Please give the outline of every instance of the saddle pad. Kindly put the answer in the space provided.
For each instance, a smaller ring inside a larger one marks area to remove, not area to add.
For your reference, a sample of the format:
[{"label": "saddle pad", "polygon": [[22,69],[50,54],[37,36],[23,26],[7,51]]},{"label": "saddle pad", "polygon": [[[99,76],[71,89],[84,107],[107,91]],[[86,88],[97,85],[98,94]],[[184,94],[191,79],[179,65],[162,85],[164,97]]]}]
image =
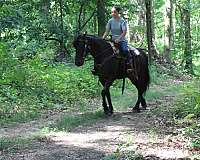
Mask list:
[{"label": "saddle pad", "polygon": [[129,52],[133,51],[135,54],[136,55],[140,55],[140,52],[138,51],[139,50],[131,46],[128,46]]},{"label": "saddle pad", "polygon": [[119,48],[116,48],[116,47],[114,43],[109,41],[110,44],[114,52],[114,54],[119,54]]},{"label": "saddle pad", "polygon": [[[136,55],[140,55],[140,52],[138,51],[139,50],[131,46],[128,46],[129,53],[133,53]],[[116,47],[113,42],[109,42],[111,46],[112,47],[115,54],[119,54],[119,48],[116,48]],[[131,51],[132,51],[133,52],[131,52]]]}]

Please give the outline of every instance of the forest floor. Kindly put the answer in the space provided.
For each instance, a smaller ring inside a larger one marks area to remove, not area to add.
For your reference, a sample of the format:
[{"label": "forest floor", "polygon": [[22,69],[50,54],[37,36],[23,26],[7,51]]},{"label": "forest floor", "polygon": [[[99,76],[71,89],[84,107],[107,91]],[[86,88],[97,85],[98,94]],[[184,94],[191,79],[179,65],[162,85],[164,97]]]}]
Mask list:
[{"label": "forest floor", "polygon": [[[94,121],[71,128],[70,131],[56,130],[49,130],[48,127],[57,124],[60,119],[71,113],[60,111],[50,111],[34,121],[17,124],[13,126],[6,126],[0,129],[1,146],[9,145],[5,148],[0,150],[0,160],[101,160],[109,160],[113,159],[126,160],[133,159],[132,155],[141,155],[145,159],[171,160],[174,159],[192,159],[194,154],[200,154],[200,153],[192,151],[189,146],[190,139],[185,137],[181,134],[183,125],[177,125],[172,121],[170,109],[174,104],[176,100],[180,95],[171,91],[166,92],[161,96],[148,100],[148,109],[139,113],[133,113],[126,108],[120,110],[116,109],[113,115],[109,117],[105,116]],[[168,87],[164,84],[163,87],[154,86],[149,89],[155,92],[162,92]],[[95,100],[95,108],[101,107],[101,100]],[[112,101],[122,101],[119,96],[115,96]],[[181,85],[180,81],[172,82],[176,85]],[[130,98],[128,90],[125,96]],[[72,113],[77,116],[80,113]],[[118,102],[113,104],[116,106]]]}]

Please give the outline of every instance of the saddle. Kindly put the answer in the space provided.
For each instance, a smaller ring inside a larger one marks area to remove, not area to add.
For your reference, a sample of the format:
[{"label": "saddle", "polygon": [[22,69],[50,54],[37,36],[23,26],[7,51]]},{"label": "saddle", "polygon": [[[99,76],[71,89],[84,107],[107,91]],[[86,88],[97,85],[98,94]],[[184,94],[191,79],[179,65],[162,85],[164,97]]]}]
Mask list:
[{"label": "saddle", "polygon": [[[133,61],[134,57],[140,55],[140,52],[135,48],[131,46],[128,46],[129,55],[131,56],[127,56],[130,58],[126,59],[128,58],[126,57],[121,54],[120,55],[119,47],[119,43],[117,43],[109,42],[113,50],[114,54],[114,56],[120,60],[123,64],[127,64],[126,65],[124,69],[125,70],[130,74],[131,73],[132,75],[132,72],[134,72],[133,75],[134,73],[135,74],[137,78],[137,74],[135,72],[135,70],[132,69],[137,67],[136,66],[135,63],[133,68],[132,59]],[[102,68],[101,67],[102,64],[96,64],[94,67],[93,71],[92,69],[92,74],[94,75],[98,75],[98,68]],[[130,62],[131,60],[131,64]]]},{"label": "saddle", "polygon": [[[119,59],[121,57],[122,58],[124,57],[120,54],[119,47],[119,43],[109,42],[112,48],[113,48],[114,54],[116,54]],[[128,49],[130,56],[131,57],[140,55],[140,53],[137,48],[134,47],[129,45],[128,48]]]},{"label": "saddle", "polygon": [[128,57],[124,57],[121,53],[120,55],[119,44],[120,43],[111,43],[110,41],[110,45],[112,46],[114,53],[117,56],[115,57],[123,60],[121,61],[125,61],[126,65],[126,67],[125,67],[128,74],[132,74],[133,71],[137,78],[137,74],[135,70],[136,68],[136,66],[135,61],[133,61],[134,57],[140,55],[140,52],[138,51],[139,50],[131,46],[128,46],[128,49],[129,55],[126,56]]}]

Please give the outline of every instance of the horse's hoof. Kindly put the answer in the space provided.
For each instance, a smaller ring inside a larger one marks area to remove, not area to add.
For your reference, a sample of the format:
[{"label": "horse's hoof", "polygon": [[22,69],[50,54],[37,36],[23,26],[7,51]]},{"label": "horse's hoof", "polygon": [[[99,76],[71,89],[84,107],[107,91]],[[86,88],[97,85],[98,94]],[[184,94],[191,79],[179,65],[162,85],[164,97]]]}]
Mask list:
[{"label": "horse's hoof", "polygon": [[140,109],[138,108],[133,108],[132,111],[134,113],[140,113]]},{"label": "horse's hoof", "polygon": [[111,116],[113,114],[113,110],[104,110],[105,115]]},{"label": "horse's hoof", "polygon": [[145,110],[147,109],[147,105],[142,106],[142,109]]},{"label": "horse's hoof", "polygon": [[109,109],[109,111],[112,115],[113,113],[113,109]]}]

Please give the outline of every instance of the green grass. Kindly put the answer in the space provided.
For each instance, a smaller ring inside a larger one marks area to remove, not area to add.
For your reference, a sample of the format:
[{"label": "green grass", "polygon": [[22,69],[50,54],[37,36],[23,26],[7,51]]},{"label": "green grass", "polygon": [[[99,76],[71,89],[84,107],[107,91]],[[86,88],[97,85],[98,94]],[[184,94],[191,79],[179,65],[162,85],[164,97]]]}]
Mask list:
[{"label": "green grass", "polygon": [[17,150],[23,149],[25,148],[32,147],[32,144],[34,140],[41,141],[45,142],[44,141],[46,137],[46,134],[51,132],[51,130],[48,126],[41,129],[41,130],[36,132],[30,133],[27,135],[14,137],[8,138],[9,137],[4,137],[0,138],[0,153],[1,151],[8,152],[15,152]]},{"label": "green grass", "polygon": [[102,110],[97,110],[93,112],[88,112],[72,115],[67,114],[61,117],[59,121],[54,125],[53,124],[52,129],[57,130],[65,131],[69,131],[74,128],[80,125],[85,125],[93,123],[100,119],[101,119],[106,117]]},{"label": "green grass", "polygon": [[137,155],[134,151],[130,151],[128,152],[122,154],[124,155],[117,155],[115,154],[109,155],[103,158],[102,160],[123,160],[121,159],[128,160],[145,160],[145,159],[142,155],[138,154]]},{"label": "green grass", "polygon": [[[127,83],[126,88],[123,96],[121,93],[121,86],[118,80],[117,84],[118,83],[115,87],[111,87],[110,92],[111,90],[111,96],[113,104],[115,110],[119,111],[123,110],[122,111],[126,110],[130,107],[133,107],[135,104],[137,100],[137,91],[134,85],[129,81],[127,81]],[[183,85],[177,85],[169,83],[167,84],[167,81],[165,81],[166,84],[164,85],[159,85],[151,84],[149,90],[147,90],[145,97],[148,105],[148,101],[150,101],[158,99],[163,97],[167,95],[170,95],[175,96],[180,93],[182,88],[183,88]]]},{"label": "green grass", "polygon": [[0,125],[1,127],[6,126],[13,126],[17,124],[17,123],[21,123],[29,121],[37,118],[40,117],[41,113],[39,112],[28,112],[28,111],[25,113],[18,113],[14,114],[9,117],[1,119],[0,120]]},{"label": "green grass", "polygon": [[0,141],[0,151],[9,151],[9,152],[17,150],[21,148],[23,148],[31,144],[31,138],[24,138],[19,137],[15,138],[1,138]]},{"label": "green grass", "polygon": [[123,160],[121,159],[128,160],[143,160],[145,159],[142,155],[137,153],[133,148],[130,149],[129,147],[132,147],[132,140],[133,141],[131,137],[127,142],[120,144],[119,143],[115,151],[116,152],[114,152],[111,154],[106,156],[101,160]]}]

